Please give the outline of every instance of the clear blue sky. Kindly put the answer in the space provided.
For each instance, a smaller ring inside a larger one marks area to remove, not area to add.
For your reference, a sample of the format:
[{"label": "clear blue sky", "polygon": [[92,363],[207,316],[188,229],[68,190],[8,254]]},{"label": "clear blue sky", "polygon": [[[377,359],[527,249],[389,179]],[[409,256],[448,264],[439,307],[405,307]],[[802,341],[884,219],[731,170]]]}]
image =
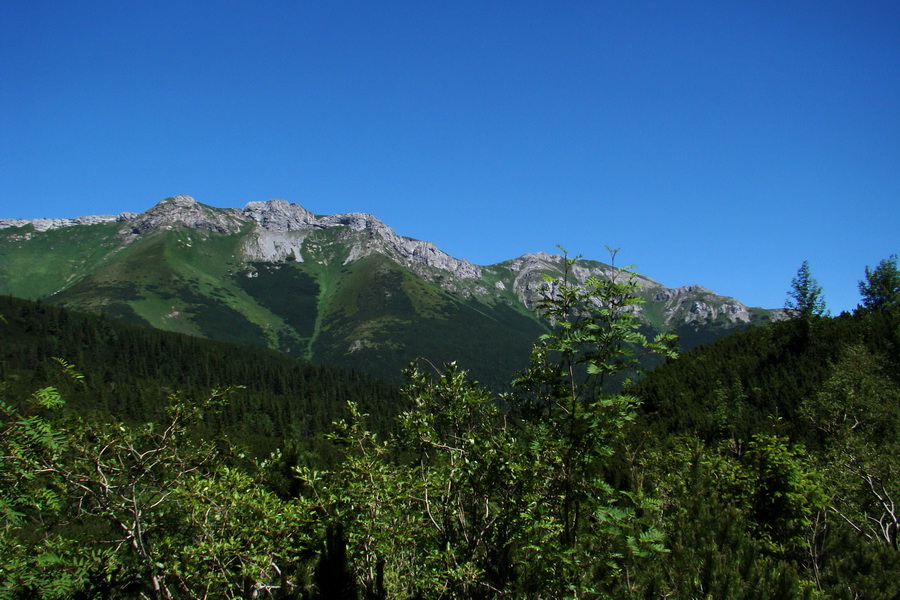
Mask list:
[{"label": "clear blue sky", "polygon": [[807,259],[833,312],[855,308],[863,269],[900,250],[900,2],[747,2],[385,1],[39,1],[0,3],[0,218],[66,217],[145,210],[161,199],[182,192],[217,207],[242,207],[247,201],[283,198],[319,213],[372,212],[403,235],[430,240],[452,255],[485,265],[562,244],[571,252],[603,260],[606,246],[621,247],[620,259],[669,287],[698,283],[751,305],[780,308],[800,263]]}]

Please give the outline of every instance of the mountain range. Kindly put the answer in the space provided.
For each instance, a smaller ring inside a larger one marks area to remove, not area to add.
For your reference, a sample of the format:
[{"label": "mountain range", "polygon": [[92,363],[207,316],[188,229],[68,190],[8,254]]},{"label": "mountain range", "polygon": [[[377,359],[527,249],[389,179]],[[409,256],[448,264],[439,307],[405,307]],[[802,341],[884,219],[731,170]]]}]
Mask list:
[{"label": "mountain range", "polygon": [[[402,236],[372,215],[361,213],[317,215],[283,199],[249,203],[242,209],[216,208],[181,195],[163,200],[143,213],[29,220],[0,219],[0,293],[107,315],[115,319],[208,338],[271,348],[323,364],[353,368],[396,380],[408,362],[420,357],[436,365],[454,359],[487,385],[508,380],[509,374],[525,365],[533,341],[547,329],[533,309],[541,296],[550,292],[542,274],[561,276],[564,257],[537,252],[485,267],[452,257],[429,242]],[[732,331],[783,317],[783,311],[750,307],[698,285],[671,288],[638,275],[639,294],[645,302],[638,310],[648,332],[671,331],[678,334],[685,349],[713,340]],[[589,276],[612,278],[617,270],[599,261],[577,260],[571,274],[582,283]]]}]

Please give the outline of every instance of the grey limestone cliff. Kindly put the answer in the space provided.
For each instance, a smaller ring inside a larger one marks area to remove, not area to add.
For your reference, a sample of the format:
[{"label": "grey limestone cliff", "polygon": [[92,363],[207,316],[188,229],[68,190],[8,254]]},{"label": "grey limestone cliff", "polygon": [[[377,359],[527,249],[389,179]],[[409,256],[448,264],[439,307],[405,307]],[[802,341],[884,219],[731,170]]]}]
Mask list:
[{"label": "grey limestone cliff", "polygon": [[751,322],[752,316],[748,307],[733,298],[721,296],[708,289],[698,285],[692,285],[669,289],[663,289],[656,292],[652,297],[653,301],[663,303],[665,308],[666,324],[671,325],[676,322],[684,324],[705,323],[722,319],[732,324],[747,324]]},{"label": "grey limestone cliff", "polygon": [[457,259],[441,251],[432,243],[398,235],[395,231],[374,216],[364,213],[351,213],[321,216],[316,216],[299,205],[280,200],[271,200],[267,202],[252,202],[247,204],[241,214],[255,222],[258,226],[252,237],[245,243],[245,252],[250,260],[277,261],[290,257],[302,261],[302,247],[309,234],[316,230],[343,227],[351,233],[344,238],[351,245],[346,262],[374,253],[382,253],[386,255],[420,275],[424,275],[422,267],[446,271],[459,278],[477,278],[481,276],[481,268],[468,261]]}]

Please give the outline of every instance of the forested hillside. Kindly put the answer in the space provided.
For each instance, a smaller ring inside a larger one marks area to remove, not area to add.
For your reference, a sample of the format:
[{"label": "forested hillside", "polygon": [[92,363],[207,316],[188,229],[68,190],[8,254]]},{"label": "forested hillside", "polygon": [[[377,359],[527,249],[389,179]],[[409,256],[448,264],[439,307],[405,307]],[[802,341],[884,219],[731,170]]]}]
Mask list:
[{"label": "forested hillside", "polygon": [[[763,599],[900,597],[898,438],[900,425],[900,298],[890,298],[836,319],[797,311],[796,318],[740,332],[676,358],[672,336],[644,337],[635,309],[641,302],[631,275],[574,283],[566,269],[538,310],[552,327],[533,349],[529,365],[501,395],[472,380],[457,364],[412,366],[400,396],[376,381],[311,367],[275,354],[121,326],[42,305],[4,299],[0,486],[0,598],[496,598]],[[266,440],[287,437],[270,457],[244,455],[222,432],[266,450]],[[648,352],[665,362],[633,384],[619,385]],[[327,428],[328,444],[304,442]],[[234,383],[248,388],[224,394],[212,390]]]},{"label": "forested hillside", "polygon": [[278,353],[251,346],[241,346],[144,327],[120,323],[95,315],[71,311],[51,304],[0,297],[2,344],[0,348],[0,378],[4,383],[0,397],[12,403],[54,378],[55,356],[77,366],[85,378],[76,385],[63,380],[57,383],[66,398],[66,410],[85,417],[104,418],[110,416],[132,424],[158,420],[165,415],[166,397],[177,392],[189,400],[206,396],[214,388],[240,387],[229,394],[229,402],[221,411],[207,418],[204,427],[210,432],[225,432],[233,442],[247,445],[263,457],[286,440],[307,441],[329,430],[333,420],[347,415],[346,404],[351,399],[379,419],[378,430],[385,433],[399,409],[399,389],[362,373],[319,366]]},{"label": "forested hillside", "polygon": [[900,381],[900,335],[896,313],[885,311],[863,311],[853,315],[847,314],[834,318],[794,319],[736,333],[699,348],[656,369],[632,391],[641,396],[648,422],[661,429],[660,435],[691,431],[708,441],[730,436],[744,437],[769,426],[772,416],[780,418],[790,434],[808,440],[811,430],[803,412],[805,403],[820,393],[827,383],[848,375],[847,369],[864,367],[889,381]]},{"label": "forested hillside", "polygon": [[723,592],[739,576],[735,569],[761,569],[770,573],[795,572],[826,598],[900,598],[898,537],[900,486],[898,465],[900,424],[900,311],[894,310],[861,310],[835,318],[799,318],[734,334],[659,367],[629,391],[644,400],[632,440],[642,439],[644,460],[664,469],[644,483],[648,492],[674,507],[666,544],[672,553],[666,558],[686,570],[699,569],[698,578],[720,572],[723,597],[752,597]]}]

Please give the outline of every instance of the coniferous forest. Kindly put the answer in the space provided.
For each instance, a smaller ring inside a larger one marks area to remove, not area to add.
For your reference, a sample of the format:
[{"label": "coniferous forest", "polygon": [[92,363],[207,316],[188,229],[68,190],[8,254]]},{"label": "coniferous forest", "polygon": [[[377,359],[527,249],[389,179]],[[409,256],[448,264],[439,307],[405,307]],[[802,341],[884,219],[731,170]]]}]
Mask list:
[{"label": "coniferous forest", "polygon": [[[575,285],[566,272],[539,310],[551,328],[534,346],[529,364],[501,393],[481,385],[454,364],[413,363],[400,389],[361,374],[314,366],[276,353],[156,331],[14,298],[0,298],[0,598],[345,598],[349,599],[550,598],[694,599],[900,598],[900,472],[900,279],[895,258],[866,273],[862,306],[852,314],[828,317],[809,272],[797,274],[790,319],[736,333],[678,356],[672,335],[642,336],[632,274]],[[649,353],[663,363],[644,375],[634,369]]]}]

